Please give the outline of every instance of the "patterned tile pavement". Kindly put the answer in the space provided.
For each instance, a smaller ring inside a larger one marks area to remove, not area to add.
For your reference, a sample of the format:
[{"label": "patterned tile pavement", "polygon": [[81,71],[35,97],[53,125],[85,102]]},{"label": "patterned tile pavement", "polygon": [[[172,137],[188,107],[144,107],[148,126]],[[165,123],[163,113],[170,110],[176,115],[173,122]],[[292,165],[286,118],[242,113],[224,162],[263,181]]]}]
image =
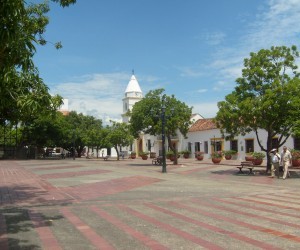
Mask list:
[{"label": "patterned tile pavement", "polygon": [[213,164],[208,160],[199,162],[194,159],[179,159],[179,165],[172,165],[168,162],[167,173],[161,173],[161,167],[152,165],[150,160],[133,159],[117,160],[87,159],[73,159],[57,160],[0,161],[0,250],[17,249],[79,249],[243,249],[300,249],[300,173],[293,172],[291,178],[286,179],[268,178],[263,167],[254,168],[255,175],[238,174],[237,166],[239,161],[223,161],[218,165]]}]

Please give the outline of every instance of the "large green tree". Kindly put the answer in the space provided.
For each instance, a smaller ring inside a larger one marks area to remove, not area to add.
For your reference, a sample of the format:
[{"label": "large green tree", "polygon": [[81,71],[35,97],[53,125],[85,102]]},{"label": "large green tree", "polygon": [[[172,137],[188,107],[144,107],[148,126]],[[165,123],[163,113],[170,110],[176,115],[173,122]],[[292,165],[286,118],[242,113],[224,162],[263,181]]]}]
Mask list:
[{"label": "large green tree", "polygon": [[[158,135],[162,133],[162,125],[163,119],[162,115],[164,110],[165,120],[165,127],[164,125],[165,132],[165,136],[168,142],[169,146],[176,156],[178,154],[177,149],[172,145],[171,138],[174,136],[178,136],[179,131],[185,137],[191,124],[190,120],[192,113],[192,108],[187,106],[185,103],[178,100],[173,96],[168,96],[164,93],[164,89],[157,89],[148,92],[142,100],[138,102],[133,106],[132,111],[127,114],[130,116],[130,124],[133,135],[137,138],[141,132],[147,133],[153,135]],[[175,159],[174,164],[177,164],[177,156]]]},{"label": "large green tree", "polygon": [[[49,3],[28,4],[25,0],[2,0],[0,3],[0,94],[0,123],[3,125],[7,121],[14,122],[27,121],[41,112],[54,112],[62,103],[62,98],[58,96],[53,97],[49,94],[47,86],[39,76],[38,70],[33,61],[33,57],[36,52],[36,47],[47,43],[43,36],[49,21],[46,15],[49,10]],[[57,2],[64,7],[76,2],[76,0],[53,0],[53,2]],[[62,46],[58,43],[54,45],[58,48]]]},{"label": "large green tree", "polygon": [[118,161],[120,157],[120,153],[119,149],[130,145],[133,143],[134,137],[131,135],[129,126],[125,123],[120,123],[112,121],[111,120],[112,125],[108,127],[108,133],[106,137],[106,145],[110,145],[113,146],[117,153],[117,159]]},{"label": "large green tree", "polygon": [[[289,47],[281,46],[261,50],[256,53],[251,53],[250,58],[244,59],[244,68],[242,71],[242,76],[236,80],[237,85],[234,91],[225,97],[225,100],[218,103],[219,110],[216,117],[217,124],[224,136],[228,139],[240,134],[244,135],[251,131],[255,131],[257,140],[262,152],[268,152],[273,148],[272,141],[273,137],[278,138],[279,146],[282,146],[300,124],[296,122],[300,116],[300,81],[296,61],[299,56],[296,46]],[[266,145],[262,145],[259,131],[261,129],[267,132],[267,141]],[[270,168],[270,160],[268,156],[267,172]]]}]

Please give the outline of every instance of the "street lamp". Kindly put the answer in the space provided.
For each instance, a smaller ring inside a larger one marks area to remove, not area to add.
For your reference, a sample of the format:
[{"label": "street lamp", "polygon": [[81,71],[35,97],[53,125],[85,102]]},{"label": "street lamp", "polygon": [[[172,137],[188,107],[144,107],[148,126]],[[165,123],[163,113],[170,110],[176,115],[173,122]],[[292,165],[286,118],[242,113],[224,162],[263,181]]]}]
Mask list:
[{"label": "street lamp", "polygon": [[[167,171],[166,162],[166,158],[165,141],[165,130],[166,118],[170,117],[168,116],[166,116],[165,113],[166,112],[165,99],[166,95],[163,95],[162,97],[162,101],[161,112],[160,116],[162,123],[161,131],[162,133],[162,173],[166,173]],[[173,111],[173,110],[174,109],[170,110]]]},{"label": "street lamp", "polygon": [[73,130],[73,160],[75,160],[75,130]]}]

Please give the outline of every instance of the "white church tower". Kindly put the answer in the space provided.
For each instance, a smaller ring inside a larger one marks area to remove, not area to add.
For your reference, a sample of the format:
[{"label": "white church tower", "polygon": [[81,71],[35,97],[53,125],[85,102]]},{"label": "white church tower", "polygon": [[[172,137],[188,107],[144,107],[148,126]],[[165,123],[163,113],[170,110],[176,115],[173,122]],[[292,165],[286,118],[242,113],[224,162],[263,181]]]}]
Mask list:
[{"label": "white church tower", "polygon": [[124,123],[128,123],[129,122],[129,118],[126,114],[128,110],[132,110],[133,105],[137,102],[141,100],[143,97],[142,91],[136,78],[133,70],[131,78],[129,82],[125,91],[125,97],[122,99],[123,103],[123,109],[122,120]]}]

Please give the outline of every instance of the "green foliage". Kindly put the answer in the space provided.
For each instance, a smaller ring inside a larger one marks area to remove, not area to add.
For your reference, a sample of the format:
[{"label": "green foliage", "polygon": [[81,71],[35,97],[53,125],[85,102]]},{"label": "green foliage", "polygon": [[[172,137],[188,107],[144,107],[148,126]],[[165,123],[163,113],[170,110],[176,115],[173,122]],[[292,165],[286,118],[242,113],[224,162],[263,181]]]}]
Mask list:
[{"label": "green foliage", "polygon": [[128,146],[132,144],[134,140],[134,138],[130,133],[129,125],[125,123],[119,123],[111,121],[113,123],[112,124],[109,128],[109,132],[106,138],[107,142],[109,142],[115,149],[117,153],[117,158],[119,161],[119,152],[118,148]]},{"label": "green foliage", "polygon": [[142,151],[140,152],[139,153],[140,156],[144,156],[149,155],[149,152]]},{"label": "green foliage", "polygon": [[300,159],[300,150],[290,149],[290,150],[292,157],[293,160],[297,160]]},{"label": "green foliage", "polygon": [[[0,85],[0,121],[2,124],[6,121],[18,122],[31,120],[37,117],[42,112],[54,112],[61,104],[61,97],[57,96],[53,98],[48,92],[48,88],[40,77],[37,69],[34,64],[32,59],[36,51],[36,45],[45,45],[46,41],[43,36],[49,21],[46,15],[49,10],[49,3],[28,4],[25,0],[2,0],[0,7]],[[55,0],[55,2],[59,2],[61,6],[66,6],[77,1],[73,0]],[[58,42],[55,47],[62,47]]]},{"label": "green foliage", "polygon": [[229,156],[233,155],[237,153],[235,150],[226,150],[228,151],[223,151],[223,153],[225,156]]},{"label": "green foliage", "polygon": [[265,153],[261,152],[254,152],[250,155],[252,155],[253,159],[262,159],[267,155]]},{"label": "green foliage", "polygon": [[[165,127],[164,125],[166,139],[168,140],[168,144],[171,150],[176,154],[176,149],[172,147],[171,138],[172,136],[176,136],[179,132],[185,137],[191,124],[190,120],[192,113],[192,108],[189,107],[184,103],[178,100],[173,96],[168,96],[164,93],[163,95],[164,89],[156,89],[148,92],[142,100],[138,102],[133,106],[132,111],[127,114],[130,116],[130,129],[135,138],[137,138],[141,132],[147,133],[153,135],[158,135],[162,133],[162,107],[164,107],[165,113]],[[176,160],[173,164],[177,164]]]},{"label": "green foliage", "polygon": [[188,154],[188,155],[192,153],[188,150],[184,150],[179,153],[181,154]]},{"label": "green foliage", "polygon": [[203,156],[204,154],[204,152],[198,151],[196,151],[195,154],[196,158],[198,156]]},{"label": "green foliage", "polygon": [[[225,97],[225,100],[218,103],[219,110],[215,119],[217,125],[221,130],[224,137],[228,139],[240,134],[244,135],[251,131],[255,131],[257,136],[257,140],[262,151],[269,152],[272,147],[272,138],[276,135],[279,139],[279,146],[283,145],[288,137],[294,132],[299,131],[299,122],[295,122],[300,116],[300,85],[299,74],[297,71],[296,59],[300,56],[295,45],[290,48],[282,46],[280,47],[272,47],[269,50],[263,49],[256,53],[251,53],[250,58],[244,59],[244,68],[242,71],[242,76],[236,80],[237,84],[234,91]],[[264,129],[267,133],[267,145],[261,145],[258,133],[258,129]]]},{"label": "green foliage", "polygon": [[216,151],[211,154],[211,158],[222,158],[223,156],[223,155],[222,151]]}]

